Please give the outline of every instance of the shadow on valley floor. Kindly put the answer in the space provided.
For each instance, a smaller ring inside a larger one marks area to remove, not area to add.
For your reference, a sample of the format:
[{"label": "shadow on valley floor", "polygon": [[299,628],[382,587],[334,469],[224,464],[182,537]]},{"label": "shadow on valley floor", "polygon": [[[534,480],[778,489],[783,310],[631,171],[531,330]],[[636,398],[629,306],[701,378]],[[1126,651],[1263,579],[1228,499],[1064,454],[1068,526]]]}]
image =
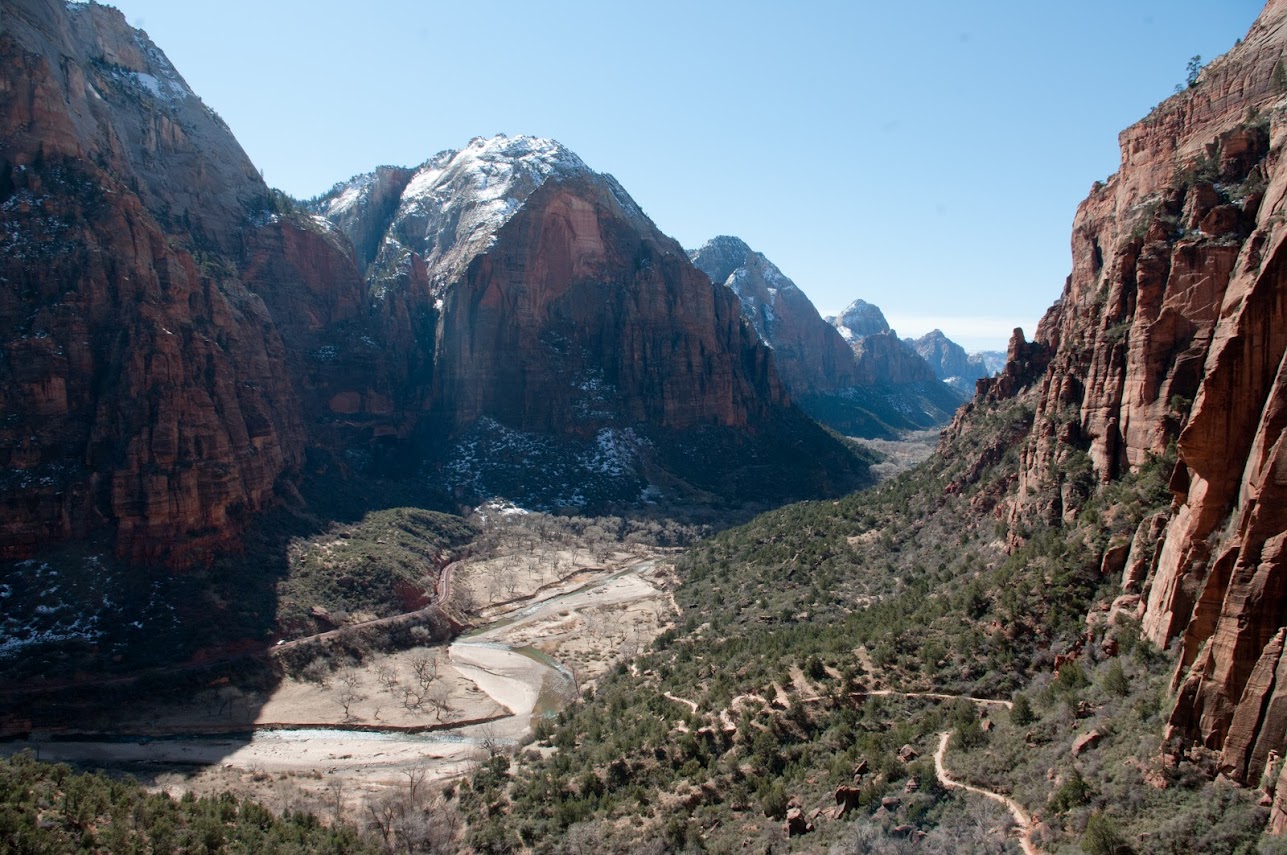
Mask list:
[{"label": "shadow on valley floor", "polygon": [[[445,566],[459,559],[497,554],[496,532],[483,530],[488,512],[470,519],[448,512],[449,500],[401,481],[339,476],[337,468],[313,467],[313,475],[245,533],[242,550],[183,573],[129,568],[113,562],[107,541],[53,548],[35,559],[9,564],[0,580],[4,609],[0,671],[0,755],[29,748],[39,756],[93,768],[126,771],[152,786],[220,764],[250,744],[280,706],[265,712],[287,683],[309,682],[319,688],[300,713],[314,730],[438,731],[447,727],[428,705],[410,714],[391,701],[382,724],[359,723],[345,704],[347,672],[425,645],[441,643],[463,630],[477,602],[440,603],[449,593],[435,588]],[[676,506],[644,505],[592,517],[536,513],[525,538],[571,544],[590,565],[625,544],[683,547],[697,539],[746,521],[775,503],[692,503]],[[493,517],[507,509],[495,503]]]},{"label": "shadow on valley floor", "polygon": [[[181,572],[124,566],[114,561],[107,540],[53,548],[32,559],[8,564],[0,578],[0,600],[4,607],[0,648],[0,739],[57,739],[79,734],[166,736],[171,733],[217,733],[234,743],[248,738],[265,699],[273,693],[289,663],[271,653],[285,639],[337,629],[348,623],[426,607],[434,601],[433,578],[453,553],[472,539],[477,531],[460,517],[443,512],[444,501],[401,482],[340,476],[335,468],[315,467],[313,475],[244,533],[241,551],[221,556],[207,566]],[[337,539],[350,548],[336,561],[318,560]],[[446,638],[451,627],[429,623],[436,638]],[[350,603],[362,610],[351,615],[343,606]]]}]

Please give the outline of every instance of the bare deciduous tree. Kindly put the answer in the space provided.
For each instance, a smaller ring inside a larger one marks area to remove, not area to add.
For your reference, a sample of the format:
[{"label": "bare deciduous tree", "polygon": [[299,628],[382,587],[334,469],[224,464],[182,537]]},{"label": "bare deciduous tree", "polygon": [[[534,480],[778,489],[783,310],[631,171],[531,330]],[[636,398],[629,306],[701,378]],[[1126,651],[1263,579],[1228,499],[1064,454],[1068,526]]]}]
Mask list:
[{"label": "bare deciduous tree", "polygon": [[450,686],[440,681],[427,689],[427,699],[434,710],[436,720],[442,722],[443,714],[451,711],[450,702]]},{"label": "bare deciduous tree", "polygon": [[411,658],[410,663],[415,679],[421,689],[426,689],[428,685],[437,679],[439,668],[437,657],[427,651],[420,651]]},{"label": "bare deciduous tree", "polygon": [[381,664],[376,671],[377,679],[384,689],[389,693],[393,693],[399,681],[395,670],[387,664]]},{"label": "bare deciduous tree", "polygon": [[407,687],[403,689],[402,700],[402,705],[409,712],[417,713],[421,711],[427,695],[427,689],[416,687]]},{"label": "bare deciduous tree", "polygon": [[417,803],[417,795],[418,791],[428,776],[429,768],[423,764],[417,764],[407,769],[403,770],[403,775],[407,778],[408,786],[407,794],[413,803]]},{"label": "bare deciduous tree", "polygon": [[342,707],[346,721],[351,720],[353,717],[351,712],[353,705],[365,699],[365,696],[357,689],[355,685],[347,684],[343,684],[337,690],[335,696],[336,702]]},{"label": "bare deciduous tree", "polygon": [[479,730],[479,745],[486,754],[489,759],[497,756],[503,749],[503,744],[496,730],[489,724],[485,724]]},{"label": "bare deciduous tree", "polygon": [[337,823],[342,821],[343,800],[343,796],[345,785],[343,779],[337,776],[331,776],[327,781],[326,787],[333,810],[334,818]]}]

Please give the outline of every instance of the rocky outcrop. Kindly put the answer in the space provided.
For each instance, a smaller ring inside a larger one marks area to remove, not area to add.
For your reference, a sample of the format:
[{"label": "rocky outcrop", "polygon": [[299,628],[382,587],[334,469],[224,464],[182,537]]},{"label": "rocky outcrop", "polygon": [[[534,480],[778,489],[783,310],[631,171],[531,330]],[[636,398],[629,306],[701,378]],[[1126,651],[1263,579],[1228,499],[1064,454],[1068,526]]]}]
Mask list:
[{"label": "rocky outcrop", "polygon": [[823,320],[806,295],[769,260],[736,237],[720,236],[689,252],[692,262],[716,283],[730,289],[739,298],[743,315],[750,321],[760,339],[772,348],[774,363],[788,391],[796,397],[835,391],[858,385],[861,381],[852,351],[835,328]]},{"label": "rocky outcrop", "polygon": [[349,238],[353,248],[359,270],[365,275],[376,260],[385,241],[387,232],[395,217],[408,184],[416,171],[405,167],[382,166],[371,172],[337,184],[325,197],[325,202],[319,206],[321,213]]},{"label": "rocky outcrop", "polygon": [[552,178],[593,177],[610,188],[638,220],[647,219],[612,177],[595,175],[577,155],[555,141],[535,137],[499,135],[491,138],[474,138],[464,149],[443,151],[412,171],[386,167],[337,185],[314,204],[313,209],[336,224],[357,248],[366,274],[377,283],[404,278],[415,265],[422,265],[433,290],[439,294],[463,276],[470,262],[489,249],[498,231],[521,209],[529,196]]},{"label": "rocky outcrop", "polygon": [[1034,427],[1023,450],[1015,512],[1058,522],[1073,520],[1087,493],[1067,489],[1086,460],[1095,480],[1108,481],[1174,450],[1173,510],[1141,527],[1126,561],[1122,608],[1141,609],[1143,633],[1161,647],[1179,638],[1180,662],[1167,744],[1176,753],[1195,743],[1221,752],[1221,769],[1234,780],[1254,784],[1263,776],[1270,752],[1284,753],[1284,688],[1279,673],[1287,600],[1287,461],[1282,442],[1287,423],[1287,231],[1287,171],[1283,162],[1287,101],[1276,74],[1287,40],[1287,2],[1272,0],[1240,45],[1205,68],[1195,86],[1169,99],[1121,136],[1121,171],[1095,187],[1077,212],[1072,240],[1073,269],[1059,301],[1040,323],[1034,343],[1048,363],[1027,392],[1019,365],[978,386],[982,395],[1030,394],[1036,410]]},{"label": "rocky outcrop", "polygon": [[502,136],[476,139],[460,151],[446,151],[406,173],[383,169],[337,186],[314,206],[358,247],[371,247],[367,271],[376,284],[424,281],[439,309],[434,358],[433,422],[448,434],[459,433],[483,418],[520,431],[593,437],[600,428],[648,423],[672,431],[704,425],[744,428],[787,404],[769,353],[743,325],[734,295],[713,287],[670,238],[662,235],[614,179],[593,172],[573,153],[550,139]]}]

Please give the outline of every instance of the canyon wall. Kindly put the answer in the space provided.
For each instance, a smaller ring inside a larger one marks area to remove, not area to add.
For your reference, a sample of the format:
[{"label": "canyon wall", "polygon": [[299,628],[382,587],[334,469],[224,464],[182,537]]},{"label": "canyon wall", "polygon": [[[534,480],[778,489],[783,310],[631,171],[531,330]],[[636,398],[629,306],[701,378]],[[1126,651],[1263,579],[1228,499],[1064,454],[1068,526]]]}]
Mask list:
[{"label": "canyon wall", "polygon": [[371,300],[348,238],[327,221],[279,204],[220,118],[201,102],[157,47],[108,6],[23,0],[8,5],[0,49],[0,329],[4,341],[0,370],[0,557],[22,558],[49,544],[110,531],[116,555],[130,562],[187,565],[234,546],[253,515],[276,502],[282,479],[296,476],[310,444],[338,451],[387,437],[410,437],[417,415],[428,407],[435,313],[422,266]]},{"label": "canyon wall", "polygon": [[1012,363],[1000,378],[979,381],[981,395],[1028,394],[1036,411],[1033,429],[1024,446],[1011,520],[1072,521],[1090,492],[1075,481],[1087,468],[1101,484],[1158,458],[1176,460],[1171,481],[1174,502],[1169,513],[1142,523],[1134,553],[1157,555],[1149,562],[1128,561],[1121,605],[1140,619],[1144,636],[1163,648],[1178,639],[1180,659],[1166,751],[1178,754],[1196,745],[1219,753],[1224,774],[1252,785],[1261,779],[1270,753],[1287,749],[1287,682],[1278,682],[1287,614],[1287,461],[1283,447],[1287,384],[1287,166],[1282,159],[1287,135],[1287,2],[1271,0],[1242,43],[1204,69],[1194,86],[1172,97],[1121,135],[1121,170],[1095,187],[1077,212],[1072,237],[1073,271],[1058,302],[1041,321],[1032,348],[1045,366],[1025,393],[1019,390],[1032,375]]}]

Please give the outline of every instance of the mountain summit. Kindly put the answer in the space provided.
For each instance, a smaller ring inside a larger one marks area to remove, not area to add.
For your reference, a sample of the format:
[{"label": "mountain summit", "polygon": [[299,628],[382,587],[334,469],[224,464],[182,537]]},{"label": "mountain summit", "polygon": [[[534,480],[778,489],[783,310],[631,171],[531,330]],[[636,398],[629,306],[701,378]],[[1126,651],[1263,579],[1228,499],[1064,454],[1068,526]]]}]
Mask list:
[{"label": "mountain summit", "polygon": [[[496,232],[514,215],[533,192],[553,177],[562,180],[594,174],[579,157],[557,141],[529,136],[508,137],[504,134],[489,138],[477,137],[462,149],[441,152],[414,170],[376,170],[337,185],[313,204],[316,210],[337,224],[357,246],[374,226],[383,234],[372,259],[377,279],[405,273],[414,254],[420,257],[436,290],[455,280],[469,260],[489,247]],[[395,206],[380,203],[392,193],[397,197]],[[632,215],[645,218],[631,200]]]},{"label": "mountain summit", "polygon": [[890,327],[883,314],[878,307],[861,299],[857,299],[836,316],[825,319],[834,326],[845,340],[851,343],[859,339],[889,331]]},{"label": "mountain summit", "polygon": [[950,339],[940,329],[935,329],[917,339],[907,341],[929,364],[939,379],[968,394],[973,394],[976,380],[990,376],[991,372],[981,357],[968,355],[960,345]]}]

